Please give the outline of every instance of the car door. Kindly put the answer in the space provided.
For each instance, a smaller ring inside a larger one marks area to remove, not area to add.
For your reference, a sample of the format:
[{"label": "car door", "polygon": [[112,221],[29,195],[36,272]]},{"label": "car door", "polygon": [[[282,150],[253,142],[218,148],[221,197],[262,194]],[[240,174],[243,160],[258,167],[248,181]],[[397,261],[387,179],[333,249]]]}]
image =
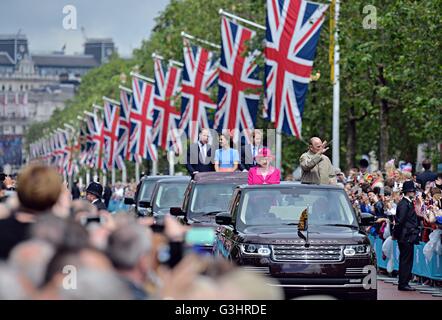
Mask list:
[{"label": "car door", "polygon": [[229,211],[232,218],[232,225],[228,226],[223,226],[223,246],[226,253],[228,253],[225,257],[230,260],[234,261],[238,255],[238,237],[237,233],[235,229],[236,219],[238,215],[238,211],[241,198],[241,193],[240,189],[236,189],[232,197],[232,200],[230,204],[230,209]]},{"label": "car door", "polygon": [[183,224],[188,224],[188,218],[189,204],[191,199],[193,195],[193,189],[195,185],[195,184],[192,180],[188,185],[185,192],[183,201],[181,209],[184,214],[182,217],[178,217],[177,219]]}]

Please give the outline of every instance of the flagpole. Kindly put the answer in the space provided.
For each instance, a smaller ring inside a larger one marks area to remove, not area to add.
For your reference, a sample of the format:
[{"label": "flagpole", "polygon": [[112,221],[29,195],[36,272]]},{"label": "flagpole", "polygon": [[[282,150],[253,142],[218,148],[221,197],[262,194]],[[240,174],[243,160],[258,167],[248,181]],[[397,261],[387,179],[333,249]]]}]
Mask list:
[{"label": "flagpole", "polygon": [[187,32],[182,31],[181,34],[181,36],[190,40],[196,41],[207,45],[217,49],[221,49],[221,46],[208,41],[203,39],[199,38],[196,37],[186,33]]},{"label": "flagpole", "polygon": [[135,163],[135,176],[136,182],[137,184],[140,179],[140,167],[138,162],[136,160]]},{"label": "flagpole", "polygon": [[233,14],[227,12],[222,9],[219,9],[219,14],[244,23],[247,24],[248,24],[254,27],[262,30],[266,30],[266,27],[262,25],[258,24],[254,22],[240,17]]},{"label": "flagpole", "polygon": [[152,160],[152,175],[158,175],[158,161],[156,160]]},{"label": "flagpole", "polygon": [[333,129],[332,162],[335,167],[340,167],[340,157],[339,148],[340,144],[339,139],[340,103],[340,82],[339,55],[338,32],[338,26],[339,14],[340,0],[335,0],[335,24],[334,43],[335,41],[334,50],[334,72],[333,95]]},{"label": "flagpole", "polygon": [[175,171],[174,170],[175,160],[174,162],[175,158],[174,155],[175,155],[174,151],[170,150],[169,153],[169,158],[168,156],[169,164],[169,175],[174,175]]},{"label": "flagpole", "polygon": [[116,182],[116,173],[115,168],[112,168],[111,174],[112,176],[111,175],[111,180],[112,186],[115,186]]},{"label": "flagpole", "polygon": [[282,136],[281,132],[277,130],[276,133],[276,165],[275,163],[277,169],[281,170],[282,156]]},{"label": "flagpole", "polygon": [[[119,85],[119,89],[131,94],[134,92],[130,89],[121,85]],[[138,74],[137,75],[138,77]]]},{"label": "flagpole", "polygon": [[87,187],[90,183],[90,169],[88,168],[86,172],[86,185]]},{"label": "flagpole", "polygon": [[127,183],[127,171],[125,163],[122,168],[122,183],[125,184]]},{"label": "flagpole", "polygon": [[120,102],[117,101],[113,99],[109,98],[105,96],[102,97],[103,100],[116,105],[120,106]]},{"label": "flagpole", "polygon": [[[151,78],[143,76],[139,74],[134,72],[130,72],[130,75],[133,77],[135,77],[150,83],[154,84],[155,82],[155,80]],[[132,90],[129,89],[128,91],[127,88],[120,86],[120,89],[122,89],[129,92],[130,91],[132,94]]]}]

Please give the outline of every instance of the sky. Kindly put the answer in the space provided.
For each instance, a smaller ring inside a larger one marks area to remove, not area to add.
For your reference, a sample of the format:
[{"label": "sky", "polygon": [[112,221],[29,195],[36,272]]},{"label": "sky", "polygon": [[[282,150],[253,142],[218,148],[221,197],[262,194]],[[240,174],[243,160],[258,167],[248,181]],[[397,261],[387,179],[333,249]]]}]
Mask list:
[{"label": "sky", "polygon": [[[20,29],[20,34],[25,34],[28,39],[29,48],[31,53],[46,53],[60,50],[66,45],[66,54],[83,53],[84,36],[81,30],[83,26],[87,38],[112,38],[121,56],[129,58],[134,48],[139,48],[143,39],[148,39],[151,31],[155,24],[154,18],[166,7],[170,0],[0,0],[0,34],[17,34]],[[76,30],[65,29],[64,22],[74,26],[72,16],[73,11],[69,9],[63,13],[64,6],[74,6],[76,11]]]}]

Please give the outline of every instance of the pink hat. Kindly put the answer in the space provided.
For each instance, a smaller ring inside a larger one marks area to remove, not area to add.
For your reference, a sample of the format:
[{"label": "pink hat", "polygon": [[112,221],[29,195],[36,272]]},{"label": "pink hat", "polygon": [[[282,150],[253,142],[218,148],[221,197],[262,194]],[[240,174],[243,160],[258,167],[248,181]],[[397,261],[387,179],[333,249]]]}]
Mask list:
[{"label": "pink hat", "polygon": [[255,160],[256,159],[263,157],[267,157],[270,158],[275,159],[275,158],[274,154],[273,156],[270,149],[268,148],[262,148],[257,152],[259,153],[255,156]]}]

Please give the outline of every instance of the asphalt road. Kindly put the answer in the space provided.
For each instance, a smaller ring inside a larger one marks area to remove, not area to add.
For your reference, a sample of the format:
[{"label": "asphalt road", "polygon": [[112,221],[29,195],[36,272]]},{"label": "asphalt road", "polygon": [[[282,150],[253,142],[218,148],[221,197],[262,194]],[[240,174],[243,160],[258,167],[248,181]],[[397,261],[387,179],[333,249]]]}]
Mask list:
[{"label": "asphalt road", "polygon": [[[381,279],[378,278],[377,284],[378,286],[378,300],[442,300],[442,297],[435,297],[430,293],[424,293],[421,291],[429,291],[428,289],[433,290],[428,286],[419,286],[414,284],[410,284],[414,287],[416,287],[417,291],[409,292],[399,291],[394,283],[389,283],[390,281],[394,281],[394,278],[387,279],[387,282],[384,282],[384,277],[380,276]],[[439,288],[439,293],[442,294],[442,288]]]}]

